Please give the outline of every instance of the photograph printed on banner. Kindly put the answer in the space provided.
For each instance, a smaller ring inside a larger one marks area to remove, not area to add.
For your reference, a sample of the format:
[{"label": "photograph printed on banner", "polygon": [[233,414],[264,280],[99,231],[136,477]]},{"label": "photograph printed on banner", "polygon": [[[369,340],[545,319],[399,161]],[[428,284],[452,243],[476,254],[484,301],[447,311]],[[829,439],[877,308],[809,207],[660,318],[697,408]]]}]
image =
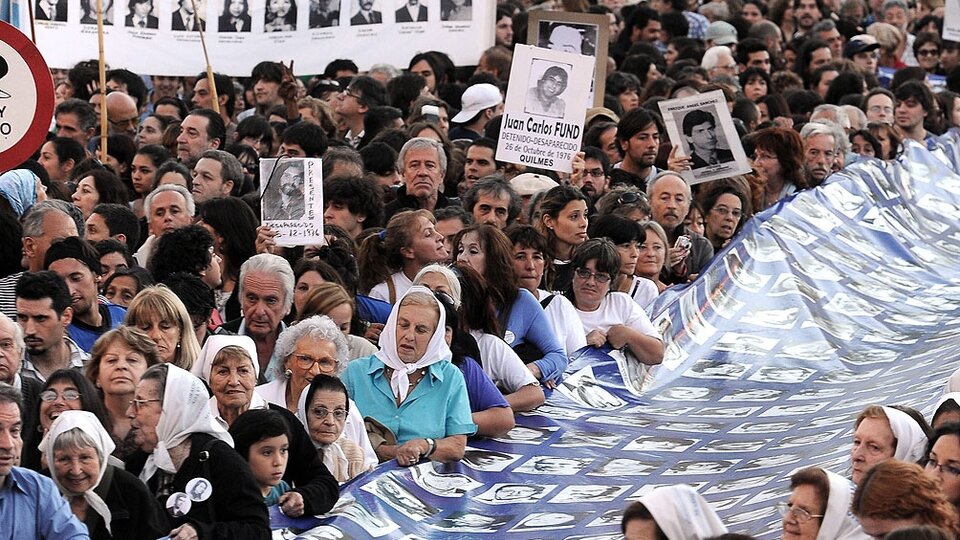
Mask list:
[{"label": "photograph printed on banner", "polygon": [[689,415],[692,417],[721,418],[741,418],[752,414],[761,409],[761,407],[705,407]]},{"label": "photograph printed on banner", "polygon": [[206,30],[206,0],[174,0],[171,10],[173,11],[171,22],[171,31],[191,31]]},{"label": "photograph printed on banner", "polygon": [[483,493],[473,497],[474,500],[487,504],[496,505],[506,505],[513,504],[536,503],[558,486],[556,485],[525,484],[511,483],[498,483],[491,486],[488,490]]},{"label": "photograph printed on banner", "polygon": [[[674,485],[675,483],[666,484],[650,483],[644,483],[641,487],[627,497],[628,501],[638,500],[642,497],[651,493],[657,489],[663,487],[670,485]],[[703,487],[709,483],[706,481],[685,481],[683,483],[699,491]]]},{"label": "photograph printed on banner", "polygon": [[810,361],[824,361],[829,360],[834,357],[837,349],[830,343],[822,339],[816,339],[809,341],[804,341],[797,338],[795,342],[788,342],[783,345],[779,353],[776,354],[777,357],[783,357],[792,358]]},{"label": "photograph printed on banner", "polygon": [[555,420],[575,420],[589,413],[589,411],[576,409],[569,407],[559,407],[549,403],[545,403],[532,411],[522,412],[518,414],[525,416],[543,416]]},{"label": "photograph printed on banner", "polygon": [[416,521],[419,521],[440,513],[440,510],[424,502],[398,483],[395,479],[385,475],[359,488],[375,495],[396,510]]},{"label": "photograph printed on banner", "polygon": [[571,173],[573,159],[580,148],[582,139],[587,97],[593,65],[592,58],[573,53],[522,45],[516,45],[509,79],[516,82],[508,88],[495,160]]},{"label": "photograph printed on banner", "polygon": [[559,428],[555,426],[542,427],[517,425],[502,436],[498,437],[493,437],[493,440],[506,443],[533,445],[537,445],[541,444],[550,438]]},{"label": "photograph printed on banner", "polygon": [[749,311],[740,318],[741,322],[754,325],[785,330],[793,327],[799,315],[799,307],[794,307],[790,308],[784,307],[780,307],[775,309]]},{"label": "photograph printed on banner", "polygon": [[554,503],[587,503],[610,502],[617,498],[627,491],[632,486],[626,485],[572,485],[566,487],[551,499],[549,502]]},{"label": "photograph printed on banner", "polygon": [[358,503],[353,496],[346,496],[339,499],[337,503],[328,515],[342,516],[352,521],[361,527],[370,535],[376,537],[380,537],[390,533],[399,529],[398,525],[384,516],[372,513],[363,505]]},{"label": "photograph printed on banner", "polygon": [[702,379],[711,379],[734,380],[740,378],[752,366],[749,364],[744,364],[735,362],[711,360],[699,360],[688,369],[683,375],[687,377]]},{"label": "photograph printed on banner", "polygon": [[515,515],[497,515],[481,514],[464,511],[458,511],[451,514],[435,524],[430,525],[431,528],[445,531],[449,531],[459,533],[465,532],[488,533],[494,533],[514,519]]},{"label": "photograph printed on banner", "polygon": [[473,0],[441,0],[440,4],[441,14],[441,20],[447,22],[463,22],[473,20],[473,15],[472,11],[473,5]]},{"label": "photograph printed on banner", "polygon": [[723,511],[733,507],[742,502],[748,495],[740,495],[738,496],[726,497],[710,501],[710,506],[717,511]]},{"label": "photograph printed on banner", "polygon": [[697,387],[683,386],[664,389],[651,398],[655,401],[678,401],[682,402],[695,401],[709,401],[719,395],[722,390],[703,387]]},{"label": "photograph printed on banner", "polygon": [[577,474],[594,462],[594,458],[573,458],[557,456],[534,456],[513,470],[514,473],[519,473],[545,475],[553,475],[568,476]]},{"label": "photograph printed on banner", "polygon": [[587,524],[586,527],[591,527],[610,526],[615,525],[619,526],[622,520],[624,510],[619,508],[615,508],[604,511],[605,512],[595,519]]},{"label": "photograph printed on banner", "polygon": [[819,412],[828,403],[805,403],[807,404],[783,405],[772,406],[758,416],[760,417],[773,417],[786,416],[807,415]]},{"label": "photograph printed on banner", "polygon": [[726,424],[721,423],[699,422],[663,422],[657,424],[656,429],[661,430],[681,432],[715,433],[720,431]]},{"label": "photograph printed on banner", "polygon": [[358,26],[378,24],[383,23],[383,16],[381,11],[380,2],[377,0],[350,0],[352,8],[350,22],[351,26]]},{"label": "photograph printed on banner", "polygon": [[738,468],[739,471],[745,471],[765,469],[775,467],[781,467],[790,464],[797,463],[802,457],[797,454],[777,454],[766,456],[750,459],[743,465]]},{"label": "photograph printed on banner", "polygon": [[425,490],[437,496],[455,498],[463,495],[470,491],[483,486],[483,484],[463,474],[455,473],[440,473],[435,470],[432,462],[426,462],[409,469],[416,484]]},{"label": "photograph printed on banner", "polygon": [[603,410],[611,410],[623,407],[626,403],[618,397],[612,394],[598,383],[590,367],[566,378],[556,389],[559,393],[579,404],[586,407]]},{"label": "photograph printed on banner", "polygon": [[278,233],[275,238],[276,245],[288,247],[302,245],[326,245],[326,240],[323,234],[323,210],[322,167],[320,159],[310,158],[277,158],[260,160],[261,184],[261,222]]},{"label": "photograph printed on banner", "polygon": [[727,441],[719,440],[713,441],[697,449],[696,452],[701,453],[734,452],[755,452],[774,439],[762,439],[760,440],[749,441],[731,440]]},{"label": "photograph printed on banner", "polygon": [[689,185],[749,173],[752,169],[744,151],[722,92],[717,90],[684,98],[661,101],[659,106],[671,144],[679,149],[677,154],[690,157],[692,161],[689,170],[682,171],[681,175]]},{"label": "photograph printed on banner", "polygon": [[[341,0],[309,0],[310,9],[309,18],[309,29],[326,28],[340,25]],[[233,2],[239,0],[229,0]]]},{"label": "photograph printed on banner", "polygon": [[398,23],[420,23],[429,21],[429,11],[426,4],[427,0],[394,0],[396,8],[395,13],[395,21]]},{"label": "photograph printed on banner", "polygon": [[784,421],[782,422],[745,422],[731,429],[729,433],[734,434],[767,433],[778,433],[785,432],[793,428],[796,423]]},{"label": "photograph printed on banner", "polygon": [[605,448],[613,448],[623,440],[623,436],[604,432],[593,432],[565,431],[561,436],[560,440],[552,444],[553,447],[578,447],[589,446]]},{"label": "photograph printed on banner", "polygon": [[296,31],[297,26],[297,7],[296,0],[267,0],[264,18],[264,32],[292,32]]},{"label": "photograph printed on banner", "polygon": [[550,530],[565,529],[575,527],[579,521],[588,516],[591,512],[559,513],[561,512],[541,512],[530,514],[508,530],[514,532]]},{"label": "photograph printed on banner", "polygon": [[694,439],[650,436],[641,436],[628,443],[623,449],[626,451],[652,451],[675,452],[684,452],[692,446],[700,441],[700,439]]},{"label": "photograph printed on banner", "polygon": [[[774,401],[782,395],[783,391],[765,388],[744,388],[738,389],[728,390],[726,394],[717,401],[721,402],[756,401]],[[753,380],[752,376],[747,380]]]},{"label": "photograph printed on banner", "polygon": [[578,54],[590,57],[593,71],[590,89],[584,107],[603,106],[606,75],[606,62],[596,60],[607,58],[609,39],[609,22],[605,15],[541,10],[529,12],[529,17],[526,43],[535,44],[541,48]]},{"label": "photograph printed on banner", "polygon": [[683,460],[676,463],[662,474],[666,476],[691,475],[708,474],[722,474],[741,461],[739,460],[698,461],[692,460]]},{"label": "photograph printed on banner", "polygon": [[731,352],[741,355],[747,355],[766,356],[777,344],[779,340],[772,338],[766,338],[750,334],[727,332],[716,341],[711,348],[714,350]]},{"label": "photograph printed on banner", "polygon": [[221,14],[218,20],[218,32],[225,33],[250,32],[252,27],[252,19],[249,13],[249,6],[247,0],[224,0]]},{"label": "photograph printed on banner", "polygon": [[159,28],[159,21],[154,0],[133,0],[129,3],[128,12],[125,17],[124,26],[137,29],[150,29],[155,30]]},{"label": "photograph printed on banner", "polygon": [[644,461],[626,458],[609,458],[590,472],[586,473],[587,476],[635,476],[648,475],[663,466],[663,461],[646,460]]},{"label": "photograph printed on banner", "polygon": [[834,438],[842,432],[842,429],[837,429],[806,435],[783,438],[778,444],[771,448],[775,450],[777,449],[790,448],[824,443]]},{"label": "photograph printed on banner", "polygon": [[845,390],[837,388],[805,388],[792,393],[787,399],[788,401],[811,400],[825,400],[831,398],[839,397],[845,394]]},{"label": "photograph printed on banner", "polygon": [[703,495],[723,493],[745,489],[754,489],[772,483],[777,477],[777,475],[763,475],[761,476],[736,478],[732,479],[726,479],[720,481],[703,492]]},{"label": "photograph printed on banner", "polygon": [[502,472],[510,465],[518,460],[522,456],[517,454],[512,454],[490,450],[485,450],[469,447],[467,447],[461,462],[465,465],[475,470],[487,472]]},{"label": "photograph printed on banner", "polygon": [[[352,536],[346,534],[336,527],[329,525],[321,525],[321,526],[313,528],[306,532],[301,533],[299,528],[289,528],[282,531],[273,530],[273,538],[276,539],[280,538],[284,540],[288,539],[292,540],[298,538],[306,540],[352,540]],[[280,534],[278,538],[278,531]]]}]

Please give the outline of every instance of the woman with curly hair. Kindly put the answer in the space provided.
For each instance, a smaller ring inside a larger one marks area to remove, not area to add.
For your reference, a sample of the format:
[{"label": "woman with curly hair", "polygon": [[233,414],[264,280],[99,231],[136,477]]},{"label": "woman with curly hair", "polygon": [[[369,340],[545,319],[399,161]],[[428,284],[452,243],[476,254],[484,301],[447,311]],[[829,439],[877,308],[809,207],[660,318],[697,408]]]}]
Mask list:
[{"label": "woman with curly hair", "polygon": [[754,139],[755,144],[754,165],[767,176],[763,209],[767,208],[783,198],[799,190],[808,188],[809,184],[804,173],[803,142],[795,130],[785,128],[771,127],[758,131]]},{"label": "woman with curly hair", "polygon": [[877,464],[866,473],[855,491],[850,510],[859,520],[864,533],[874,538],[882,538],[888,533],[898,528],[913,525],[932,525],[945,529],[955,535],[960,531],[956,510],[943,493],[938,482],[918,465],[893,459],[888,459]]}]

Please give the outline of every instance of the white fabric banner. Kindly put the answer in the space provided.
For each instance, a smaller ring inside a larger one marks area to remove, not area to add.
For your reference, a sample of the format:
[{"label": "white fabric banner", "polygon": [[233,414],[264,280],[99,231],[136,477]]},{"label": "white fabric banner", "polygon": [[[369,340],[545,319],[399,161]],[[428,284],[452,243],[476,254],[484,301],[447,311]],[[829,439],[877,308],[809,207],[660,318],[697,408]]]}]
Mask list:
[{"label": "white fabric banner", "polygon": [[[476,65],[482,51],[494,44],[495,2],[480,0],[128,0],[127,5],[102,0],[105,17],[104,46],[108,66],[145,74],[181,76],[193,76],[206,70],[198,30],[201,24],[214,71],[232,76],[249,76],[252,68],[262,60],[295,60],[295,75],[320,74],[329,62],[340,57],[354,60],[363,71],[378,63],[389,63],[405,69],[415,53],[433,50],[444,50],[457,65]],[[37,45],[51,68],[70,68],[79,61],[98,57],[96,0],[27,0],[35,3]],[[26,10],[22,10],[22,28],[30,28]]]}]

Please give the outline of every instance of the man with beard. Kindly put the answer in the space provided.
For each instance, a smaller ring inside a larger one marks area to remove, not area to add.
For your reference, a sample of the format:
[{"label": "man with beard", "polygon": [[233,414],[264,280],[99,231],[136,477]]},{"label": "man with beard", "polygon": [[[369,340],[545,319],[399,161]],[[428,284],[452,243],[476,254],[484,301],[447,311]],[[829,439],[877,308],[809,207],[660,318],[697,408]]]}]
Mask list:
[{"label": "man with beard", "polygon": [[595,202],[608,191],[609,183],[610,164],[609,159],[603,151],[596,147],[588,146],[583,149],[585,157],[585,168],[583,172],[580,189],[586,195],[594,202]]},{"label": "man with beard", "polygon": [[26,351],[20,371],[21,377],[34,379],[44,383],[47,377],[57,370],[70,368],[81,370],[89,357],[67,334],[66,330],[72,320],[73,314],[69,289],[63,279],[53,272],[46,271],[24,273],[17,284],[16,294],[17,320],[23,331]]},{"label": "man with beard", "polygon": [[359,9],[351,19],[351,25],[357,25],[378,24],[382,22],[382,16],[381,12],[372,10],[373,6],[373,0],[358,0],[358,5]]},{"label": "man with beard", "polygon": [[514,222],[520,212],[522,204],[520,196],[513,189],[510,184],[500,174],[480,179],[463,197],[463,207],[472,214],[476,223],[493,225],[502,230]]},{"label": "man with beard", "polygon": [[[691,188],[677,173],[665,172],[656,176],[646,187],[651,206],[652,219],[662,226],[668,237],[667,263],[661,274],[661,282],[668,284],[686,283],[692,279],[707,265],[714,254],[712,245],[705,237],[688,229],[683,222],[689,212],[691,201]],[[677,241],[684,237],[686,241]]]},{"label": "man with beard", "polygon": [[617,132],[617,140],[624,158],[619,164],[615,165],[611,175],[611,186],[622,184],[631,185],[645,190],[650,181],[660,172],[654,164],[659,150],[662,128],[662,121],[656,113],[640,108],[628,113],[619,121]]},{"label": "man with beard", "polygon": [[929,111],[936,111],[934,96],[924,82],[915,80],[905,82],[896,88],[895,93],[896,100],[894,122],[904,139],[911,139],[925,145],[927,140],[932,138],[932,134],[928,133],[924,127],[924,123]]},{"label": "man with beard", "polygon": [[823,12],[821,0],[793,0],[794,16],[797,29],[796,36],[804,36],[810,33],[814,25],[823,18]]},{"label": "man with beard", "polygon": [[559,97],[566,89],[568,82],[568,73],[561,66],[555,65],[547,68],[537,83],[535,87],[528,89],[524,111],[531,114],[558,118],[562,118],[565,113],[565,101]]},{"label": "man with beard", "polygon": [[305,205],[303,189],[303,178],[304,172],[302,166],[296,162],[289,162],[277,180],[278,184],[276,188],[272,189],[268,186],[265,191],[264,198],[264,218],[276,220],[298,220],[303,217],[305,210]]},{"label": "man with beard", "polygon": [[834,129],[828,125],[815,122],[809,122],[802,127],[800,135],[804,143],[804,168],[811,187],[820,185],[832,171],[839,154],[839,142]]},{"label": "man with beard", "polygon": [[104,333],[121,325],[126,314],[126,309],[117,305],[99,302],[98,297],[101,266],[97,252],[88,242],[77,237],[69,237],[52,244],[46,254],[44,261],[45,269],[55,272],[67,283],[71,297],[72,319],[67,329],[70,336],[83,351],[90,352],[96,340]]}]

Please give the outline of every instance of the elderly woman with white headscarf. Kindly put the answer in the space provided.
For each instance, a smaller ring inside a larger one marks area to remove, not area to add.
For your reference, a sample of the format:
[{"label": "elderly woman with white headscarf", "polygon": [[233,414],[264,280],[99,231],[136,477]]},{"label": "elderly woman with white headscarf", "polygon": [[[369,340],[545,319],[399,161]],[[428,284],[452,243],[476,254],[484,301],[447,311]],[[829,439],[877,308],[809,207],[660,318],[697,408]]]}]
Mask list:
[{"label": "elderly woman with white headscarf", "polygon": [[293,517],[322,514],[330,510],[339,498],[337,483],[323,464],[314,449],[307,434],[296,417],[282,406],[266,402],[255,390],[259,367],[255,345],[251,337],[235,335],[215,335],[209,337],[203,346],[198,364],[201,375],[213,393],[208,402],[210,412],[217,423],[227,430],[239,416],[251,409],[272,409],[279,412],[288,425],[289,437],[288,463],[282,479],[296,487],[280,496],[280,508],[287,515]]},{"label": "elderly woman with white headscarf", "polygon": [[109,457],[115,446],[111,436],[93,413],[76,409],[62,412],[51,425],[39,448],[50,465],[51,477],[69,503],[74,514],[85,523],[92,539],[129,538],[158,538],[169,531],[159,505],[141,481],[131,474],[109,463]]},{"label": "elderly woman with white headscarf", "polygon": [[716,513],[696,490],[689,485],[680,484],[660,487],[641,497],[639,501],[628,506],[624,513],[621,524],[622,531],[627,538],[659,538],[664,537],[670,540],[697,540],[728,533],[727,529],[720,520]]},{"label": "elderly woman with white headscarf", "polygon": [[374,446],[381,461],[395,459],[400,466],[413,466],[423,458],[444,462],[457,461],[463,457],[467,436],[474,434],[478,426],[473,423],[464,379],[459,369],[450,362],[452,354],[445,341],[445,311],[430,290],[420,285],[410,288],[392,310],[380,336],[380,351],[374,355],[351,362],[341,377],[364,417],[371,417],[388,430],[386,441]]},{"label": "elderly woman with white headscarf", "polygon": [[889,406],[869,405],[860,414],[856,420],[851,455],[853,482],[859,485],[861,479],[867,471],[882,460],[892,458],[916,464],[922,460],[927,442],[927,435],[918,422],[908,414],[898,409]]},{"label": "elderly woman with white headscarf", "polygon": [[777,507],[782,517],[783,539],[812,540],[865,540],[869,538],[862,530],[858,521],[850,511],[851,503],[855,487],[849,479],[817,467],[811,467],[795,472],[790,479],[791,494],[787,502],[778,503]]},{"label": "elderly woman with white headscarf", "polygon": [[207,389],[200,380],[186,371],[171,364],[160,364],[150,368],[141,377],[128,411],[137,444],[149,455],[139,475],[168,511],[173,529],[169,534],[171,540],[192,540],[198,538],[229,538],[238,540],[270,538],[269,517],[258,486],[247,463],[232,448],[233,441],[225,429],[215,421],[209,409]]}]

